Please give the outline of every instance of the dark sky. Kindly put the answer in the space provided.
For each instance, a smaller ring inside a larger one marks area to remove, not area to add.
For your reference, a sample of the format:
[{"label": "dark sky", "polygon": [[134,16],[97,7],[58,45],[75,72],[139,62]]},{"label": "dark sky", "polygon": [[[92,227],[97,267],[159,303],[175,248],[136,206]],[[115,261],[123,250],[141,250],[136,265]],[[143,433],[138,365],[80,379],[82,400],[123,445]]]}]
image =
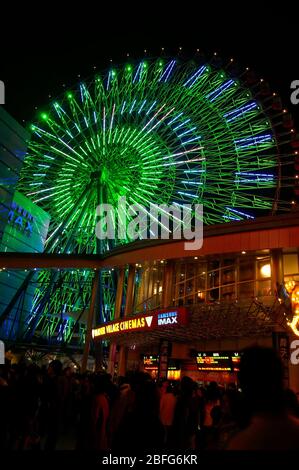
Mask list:
[{"label": "dark sky", "polygon": [[[299,78],[299,16],[292,4],[283,3],[284,7],[268,7],[268,2],[239,3],[239,9],[235,7],[228,7],[229,2],[222,2],[220,10],[215,1],[211,8],[201,9],[201,2],[171,2],[169,8],[162,0],[157,4],[153,2],[132,4],[127,2],[120,11],[117,2],[108,9],[98,11],[88,3],[79,3],[62,16],[57,7],[48,10],[45,6],[39,16],[21,18],[21,24],[15,24],[8,15],[6,28],[1,30],[1,52],[0,79],[6,83],[6,110],[21,122],[34,119],[36,105],[40,111],[51,100],[48,95],[56,96],[63,92],[63,83],[67,87],[79,81],[78,74],[83,78],[92,74],[94,65],[99,70],[108,67],[110,58],[116,63],[125,61],[128,51],[133,59],[143,58],[143,50],[147,48],[149,56],[158,56],[163,46],[168,55],[175,55],[181,45],[186,55],[192,57],[197,47],[210,56],[215,50],[223,57],[233,57],[242,66],[250,66],[258,75],[268,81],[272,90],[278,92],[282,96],[284,104],[294,116],[299,129],[299,105],[295,106],[290,103],[290,82]],[[38,15],[37,8],[34,15]]]}]

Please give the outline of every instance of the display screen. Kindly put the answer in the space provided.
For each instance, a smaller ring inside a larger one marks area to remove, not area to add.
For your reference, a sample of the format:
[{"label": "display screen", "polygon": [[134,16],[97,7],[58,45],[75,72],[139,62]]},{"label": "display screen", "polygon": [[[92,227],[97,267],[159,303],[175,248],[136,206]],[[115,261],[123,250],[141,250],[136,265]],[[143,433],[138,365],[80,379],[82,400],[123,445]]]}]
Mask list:
[{"label": "display screen", "polygon": [[197,362],[198,370],[205,371],[218,371],[235,372],[239,370],[240,353],[236,352],[231,352],[225,351],[227,352],[201,352],[197,353]]},{"label": "display screen", "polygon": [[240,359],[241,359],[240,353],[236,352],[235,352],[231,354],[232,364],[232,371],[234,372],[238,372],[239,370]]},{"label": "display screen", "polygon": [[157,355],[147,355],[143,357],[144,369],[147,370],[158,369],[159,363],[159,356]]}]

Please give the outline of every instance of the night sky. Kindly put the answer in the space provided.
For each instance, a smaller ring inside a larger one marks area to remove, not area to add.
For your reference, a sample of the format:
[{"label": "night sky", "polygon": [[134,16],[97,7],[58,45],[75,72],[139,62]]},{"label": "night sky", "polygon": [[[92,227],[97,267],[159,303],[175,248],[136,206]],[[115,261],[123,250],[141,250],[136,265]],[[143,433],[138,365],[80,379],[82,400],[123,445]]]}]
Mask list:
[{"label": "night sky", "polygon": [[176,55],[181,46],[184,56],[192,58],[197,48],[204,52],[208,60],[216,50],[223,58],[233,57],[242,68],[248,66],[256,72],[257,76],[265,79],[270,85],[271,90],[281,95],[285,107],[289,109],[299,129],[299,106],[292,105],[290,101],[290,82],[299,78],[299,16],[292,5],[276,10],[268,8],[265,2],[240,4],[243,10],[226,7],[227,3],[219,9],[216,4],[209,9],[201,10],[199,1],[197,9],[191,8],[192,3],[171,3],[172,7],[161,9],[154,3],[137,3],[136,8],[119,10],[117,3],[108,9],[98,12],[82,3],[64,16],[60,17],[60,12],[44,9],[41,16],[28,22],[27,18],[13,28],[1,30],[1,58],[0,79],[6,83],[6,110],[24,125],[28,121],[34,120],[37,105],[39,111],[45,109],[50,101],[78,81],[94,73],[94,67],[99,71],[110,66],[110,58],[115,64],[126,61],[126,53],[130,54],[130,60],[143,58],[145,48],[149,57],[159,56],[163,46],[168,56]]}]

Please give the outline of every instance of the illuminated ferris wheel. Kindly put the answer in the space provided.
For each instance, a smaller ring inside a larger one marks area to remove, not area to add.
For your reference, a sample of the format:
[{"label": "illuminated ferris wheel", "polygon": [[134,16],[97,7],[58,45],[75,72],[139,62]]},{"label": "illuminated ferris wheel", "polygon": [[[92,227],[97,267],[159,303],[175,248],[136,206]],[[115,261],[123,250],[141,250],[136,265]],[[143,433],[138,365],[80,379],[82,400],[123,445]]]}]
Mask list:
[{"label": "illuminated ferris wheel", "polygon": [[193,61],[183,62],[173,59],[157,59],[113,68],[106,73],[95,77],[91,81],[79,83],[77,88],[70,90],[59,100],[52,102],[48,110],[41,113],[38,122],[31,125],[32,137],[21,177],[20,189],[52,216],[46,247],[47,251],[96,252],[95,221],[98,202],[109,203],[116,206],[119,197],[125,197],[126,205],[139,204],[146,208],[151,204],[183,205],[202,203],[204,224],[251,219],[260,214],[268,213],[276,208],[281,182],[279,168],[280,143],[273,124],[259,97],[238,79],[208,64],[197,64]]}]

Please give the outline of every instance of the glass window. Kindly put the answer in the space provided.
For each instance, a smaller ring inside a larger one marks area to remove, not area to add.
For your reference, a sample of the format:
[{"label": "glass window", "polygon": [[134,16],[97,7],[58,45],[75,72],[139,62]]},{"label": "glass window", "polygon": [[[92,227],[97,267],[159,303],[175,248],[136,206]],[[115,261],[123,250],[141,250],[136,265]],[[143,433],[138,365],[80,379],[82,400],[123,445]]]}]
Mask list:
[{"label": "glass window", "polygon": [[220,264],[219,260],[214,260],[209,263],[208,278],[208,296],[207,300],[212,301],[219,300],[219,268]]},{"label": "glass window", "polygon": [[240,301],[241,301],[254,297],[255,273],[255,258],[249,258],[242,256],[239,261],[239,270],[238,277],[239,275],[238,293],[238,297]]},{"label": "glass window", "polygon": [[267,296],[271,295],[271,268],[270,259],[269,257],[265,257],[257,260],[257,296]]},{"label": "glass window", "polygon": [[298,262],[298,253],[293,253],[295,254],[285,254],[283,255],[284,275],[294,275],[299,273]]}]

